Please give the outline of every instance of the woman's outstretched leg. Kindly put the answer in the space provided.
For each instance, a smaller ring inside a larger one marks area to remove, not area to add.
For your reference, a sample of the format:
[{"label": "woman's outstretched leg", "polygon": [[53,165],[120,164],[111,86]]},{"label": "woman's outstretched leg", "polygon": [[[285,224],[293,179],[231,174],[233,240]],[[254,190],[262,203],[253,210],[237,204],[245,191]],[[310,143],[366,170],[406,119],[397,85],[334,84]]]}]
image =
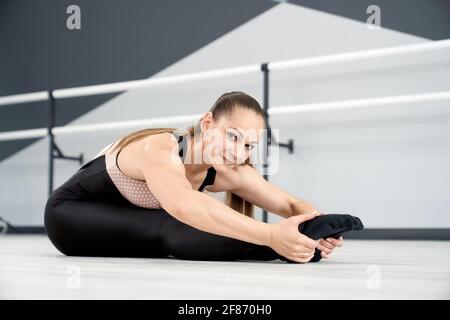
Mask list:
[{"label": "woman's outstretched leg", "polygon": [[162,209],[151,209],[141,208],[130,204],[101,202],[87,199],[61,199],[55,196],[48,200],[45,213],[45,225],[48,237],[57,249],[66,255],[81,256],[126,257],[166,257],[170,255],[180,259],[199,260],[220,260],[224,261],[243,260],[262,260],[266,261],[278,259],[279,255],[269,247],[262,246],[223,236],[217,235],[197,229],[178,220]]},{"label": "woman's outstretched leg", "polygon": [[266,261],[279,259],[280,256],[271,248],[267,246],[258,245],[232,238],[214,234],[197,229],[180,221],[166,213],[164,220],[163,220],[160,232],[160,236],[166,251],[176,258],[190,260],[216,260],[223,261],[246,260],[261,260]]},{"label": "woman's outstretched leg", "polygon": [[163,247],[159,235],[159,229],[165,213],[158,210],[147,209],[129,205],[108,203],[88,200],[67,200],[56,202],[50,200],[47,204],[45,214],[45,225],[48,237],[56,248],[64,254],[72,256],[130,257],[163,257],[168,255],[162,251]]}]

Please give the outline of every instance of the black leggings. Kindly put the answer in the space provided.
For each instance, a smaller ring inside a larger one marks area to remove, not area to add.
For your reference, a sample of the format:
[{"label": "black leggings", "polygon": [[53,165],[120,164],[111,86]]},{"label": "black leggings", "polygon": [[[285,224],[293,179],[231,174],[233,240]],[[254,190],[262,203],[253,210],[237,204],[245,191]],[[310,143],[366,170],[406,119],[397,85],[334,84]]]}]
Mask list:
[{"label": "black leggings", "polygon": [[159,258],[171,256],[181,259],[198,260],[219,260],[223,261],[244,260],[262,260],[267,261],[283,258],[268,246],[262,246],[223,236],[217,235],[199,230],[176,219],[162,209],[148,209],[136,206],[123,197],[110,178],[106,170],[104,156],[100,156],[83,165],[71,178],[53,192],[47,202],[45,209],[45,226],[48,237],[56,248],[65,255],[74,256],[129,257],[155,257]]}]

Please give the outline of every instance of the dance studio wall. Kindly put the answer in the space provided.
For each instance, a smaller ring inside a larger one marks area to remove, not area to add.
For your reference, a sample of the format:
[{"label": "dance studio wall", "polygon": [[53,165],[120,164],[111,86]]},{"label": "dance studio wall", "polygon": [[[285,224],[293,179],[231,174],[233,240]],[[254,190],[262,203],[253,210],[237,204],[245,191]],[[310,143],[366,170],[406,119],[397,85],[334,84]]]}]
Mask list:
[{"label": "dance studio wall", "polygon": [[[392,24],[395,19],[386,18],[387,26],[379,30],[368,29],[363,19],[340,12],[328,12],[307,2],[241,1],[139,2],[139,7],[133,7],[130,2],[77,1],[82,13],[82,30],[67,30],[65,8],[73,2],[63,1],[50,5],[50,1],[30,2],[26,10],[11,0],[0,4],[0,32],[6,50],[2,51],[0,85],[1,95],[163,76],[272,61],[418,43],[447,38],[448,31],[438,17],[436,7],[431,11],[437,18],[428,22],[425,32],[414,32],[409,19],[402,18],[403,23]],[[281,140],[295,139],[295,154],[289,154],[283,148],[279,152],[279,169],[269,179],[293,194],[311,201],[324,211],[355,214],[361,217],[368,228],[449,228],[448,210],[450,203],[446,193],[450,186],[449,115],[444,105],[385,107],[375,110],[364,109],[277,116],[270,118],[272,128],[279,130]],[[449,90],[450,66],[444,56],[411,56],[292,70],[271,74],[270,106],[274,107],[283,105],[366,98]],[[229,90],[243,90],[262,102],[262,75],[257,74],[128,91],[124,93],[57,101],[57,125],[84,124],[198,113],[206,111],[220,94]],[[47,195],[48,139],[1,142],[0,183],[0,215],[16,225],[42,226],[43,210]],[[0,108],[0,131],[45,127],[47,119],[46,102]],[[104,146],[130,130],[126,129],[56,137],[57,145],[68,155],[84,154],[87,161]],[[77,162],[56,160],[55,188],[79,168]],[[383,13],[383,1],[378,1],[382,10],[382,19],[392,13]],[[396,6],[396,14],[406,11]],[[269,221],[277,221],[278,217],[271,215]]]}]

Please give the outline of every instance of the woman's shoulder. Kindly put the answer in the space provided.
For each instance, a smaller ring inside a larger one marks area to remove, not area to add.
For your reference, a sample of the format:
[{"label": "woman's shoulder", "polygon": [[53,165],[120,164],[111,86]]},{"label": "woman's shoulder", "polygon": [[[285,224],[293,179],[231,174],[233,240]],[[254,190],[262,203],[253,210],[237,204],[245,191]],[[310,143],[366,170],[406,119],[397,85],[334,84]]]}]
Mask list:
[{"label": "woman's shoulder", "polygon": [[142,169],[152,163],[156,163],[162,160],[163,156],[165,150],[169,150],[172,148],[176,148],[177,141],[169,131],[148,136],[133,142],[125,146],[117,157],[117,164],[126,175],[136,179],[145,180],[145,178],[142,173]]},{"label": "woman's shoulder", "polygon": [[150,135],[137,141],[137,146],[139,150],[144,152],[158,150],[174,150],[175,147],[178,146],[178,141],[172,133],[168,132],[163,132],[158,134]]},{"label": "woman's shoulder", "polygon": [[179,144],[177,138],[170,132],[164,132],[148,136],[137,141],[131,145],[136,144],[131,147],[129,152],[130,156],[138,166],[145,166],[158,163],[164,163],[169,160],[176,163],[182,163],[178,156]]},{"label": "woman's shoulder", "polygon": [[[176,137],[173,133],[169,132],[161,132],[163,133],[152,134],[131,143],[127,145],[124,149],[131,149],[135,152],[139,152],[148,149],[170,149],[178,145],[178,141]],[[119,139],[103,148],[94,158],[104,154],[111,154],[113,151],[118,152],[117,146],[121,140]]]}]

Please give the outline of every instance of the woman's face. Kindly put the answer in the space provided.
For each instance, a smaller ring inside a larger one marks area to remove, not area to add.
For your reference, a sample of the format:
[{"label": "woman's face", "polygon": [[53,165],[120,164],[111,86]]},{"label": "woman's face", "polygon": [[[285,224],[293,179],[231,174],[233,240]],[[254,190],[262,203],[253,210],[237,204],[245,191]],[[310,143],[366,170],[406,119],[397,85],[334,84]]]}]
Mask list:
[{"label": "woman's face", "polygon": [[203,143],[204,147],[203,152],[204,160],[210,164],[224,164],[232,167],[244,163],[256,147],[263,133],[264,127],[264,119],[253,111],[242,108],[236,108],[231,116],[224,116],[218,119],[214,120],[211,113],[206,114],[202,121],[203,128],[207,128],[203,133]]}]

